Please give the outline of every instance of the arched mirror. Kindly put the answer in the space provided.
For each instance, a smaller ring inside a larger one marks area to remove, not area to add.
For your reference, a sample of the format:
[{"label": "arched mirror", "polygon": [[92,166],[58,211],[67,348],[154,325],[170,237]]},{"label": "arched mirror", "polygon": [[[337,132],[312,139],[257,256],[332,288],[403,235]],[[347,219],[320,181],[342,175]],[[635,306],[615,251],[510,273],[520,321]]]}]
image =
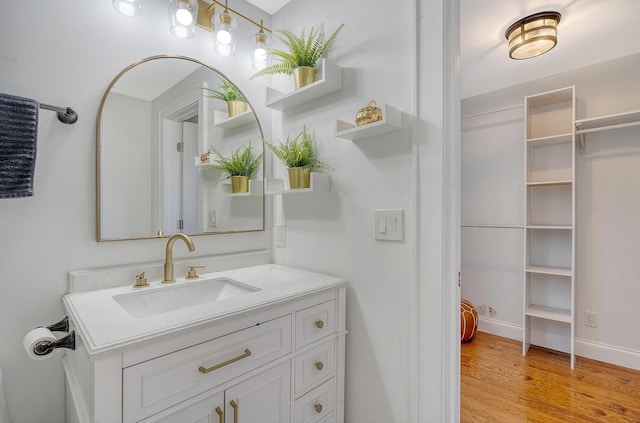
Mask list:
[{"label": "arched mirror", "polygon": [[180,56],[154,56],[142,60],[129,66],[117,75],[104,94],[97,118],[97,241],[154,238],[182,232],[192,235],[256,231],[264,230],[263,159],[247,183],[248,192],[233,193],[225,173],[211,167],[216,163],[216,154],[204,155],[212,147],[225,157],[250,146],[255,157],[263,153],[261,126],[249,103],[245,111],[232,110],[226,102],[213,96],[211,92],[220,90],[236,88],[232,81],[218,71],[194,59]]}]

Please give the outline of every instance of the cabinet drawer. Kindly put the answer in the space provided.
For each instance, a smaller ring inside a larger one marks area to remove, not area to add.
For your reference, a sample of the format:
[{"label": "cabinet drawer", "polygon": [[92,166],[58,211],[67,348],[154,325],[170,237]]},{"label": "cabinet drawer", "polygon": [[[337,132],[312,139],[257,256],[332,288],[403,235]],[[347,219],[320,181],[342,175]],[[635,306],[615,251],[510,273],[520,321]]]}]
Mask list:
[{"label": "cabinet drawer", "polygon": [[291,316],[287,315],[264,323],[130,367],[123,370],[123,412],[125,422],[136,421],[180,402],[267,363],[291,351]]},{"label": "cabinet drawer", "polygon": [[335,299],[321,304],[297,311],[295,315],[296,347],[297,348],[307,345],[328,335],[335,332]]},{"label": "cabinet drawer", "polygon": [[319,422],[326,417],[333,413],[334,407],[335,379],[332,378],[296,400],[294,404],[294,423],[314,423]]},{"label": "cabinet drawer", "polygon": [[333,374],[335,367],[335,341],[333,340],[324,343],[300,355],[295,358],[295,394],[303,392],[314,384],[327,377]]}]

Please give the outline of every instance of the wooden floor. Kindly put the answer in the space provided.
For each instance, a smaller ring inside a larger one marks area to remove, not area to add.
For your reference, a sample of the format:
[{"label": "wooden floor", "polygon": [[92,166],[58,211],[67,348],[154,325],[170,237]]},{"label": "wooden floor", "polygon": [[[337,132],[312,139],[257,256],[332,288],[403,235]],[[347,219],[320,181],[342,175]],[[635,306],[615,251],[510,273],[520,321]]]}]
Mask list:
[{"label": "wooden floor", "polygon": [[479,332],[471,342],[461,345],[461,422],[478,423],[486,422],[497,423],[538,422],[560,423],[565,422],[613,422],[640,423],[640,371],[633,370],[583,358],[577,356],[575,369],[571,370],[568,355],[532,346],[526,356],[522,357],[522,347],[520,342]]}]

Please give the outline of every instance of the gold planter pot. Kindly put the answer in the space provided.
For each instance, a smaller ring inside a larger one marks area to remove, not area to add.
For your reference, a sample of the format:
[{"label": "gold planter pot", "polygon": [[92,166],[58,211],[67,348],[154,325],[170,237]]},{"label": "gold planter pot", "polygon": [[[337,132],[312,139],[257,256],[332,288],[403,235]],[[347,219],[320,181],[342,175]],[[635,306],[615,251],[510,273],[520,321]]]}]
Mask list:
[{"label": "gold planter pot", "polygon": [[243,101],[235,100],[229,100],[228,102],[227,100],[228,113],[229,117],[232,117],[241,113],[245,112],[247,108],[247,103]]},{"label": "gold planter pot", "polygon": [[316,69],[312,67],[301,66],[293,69],[294,81],[294,85],[296,90],[301,88],[314,82],[316,78]]},{"label": "gold planter pot", "polygon": [[290,189],[310,188],[310,178],[311,168],[296,167],[294,168],[288,168],[289,181],[290,185]]},{"label": "gold planter pot", "polygon": [[249,177],[243,176],[231,176],[232,193],[247,193],[249,190]]}]

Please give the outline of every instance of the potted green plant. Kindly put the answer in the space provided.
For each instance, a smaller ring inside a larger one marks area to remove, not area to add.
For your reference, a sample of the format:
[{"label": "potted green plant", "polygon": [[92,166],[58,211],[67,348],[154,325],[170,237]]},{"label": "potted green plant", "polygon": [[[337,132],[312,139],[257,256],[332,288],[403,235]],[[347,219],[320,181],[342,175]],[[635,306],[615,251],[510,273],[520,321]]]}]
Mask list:
[{"label": "potted green plant", "polygon": [[312,169],[327,170],[332,168],[328,165],[317,158],[315,139],[315,134],[307,130],[305,125],[302,131],[293,138],[289,135],[285,142],[277,145],[269,142],[262,138],[262,142],[267,146],[280,161],[288,167],[288,174],[291,189],[310,188],[310,173]]},{"label": "potted green plant", "polygon": [[209,151],[217,157],[216,163],[210,167],[219,170],[223,172],[223,180],[227,179],[231,179],[232,193],[248,192],[248,184],[249,180],[254,173],[260,166],[263,156],[263,152],[255,156],[250,143],[248,147],[243,145],[231,152],[230,156],[226,157],[213,147],[209,147]]},{"label": "potted green plant", "polygon": [[287,50],[282,50],[270,48],[269,52],[273,54],[279,62],[260,70],[252,75],[251,79],[260,76],[278,74],[294,75],[294,81],[295,89],[298,89],[315,81],[316,73],[315,67],[318,61],[325,56],[331,48],[340,30],[344,27],[343,23],[327,38],[325,38],[324,26],[321,24],[317,29],[314,27],[307,33],[304,27],[299,35],[285,29],[276,29],[274,37],[283,43]]},{"label": "potted green plant", "polygon": [[236,86],[227,79],[223,77],[219,77],[220,83],[215,90],[213,89],[205,87],[198,87],[208,92],[207,98],[212,98],[219,99],[227,103],[228,113],[229,117],[231,117],[246,111],[247,105],[246,99]]}]

